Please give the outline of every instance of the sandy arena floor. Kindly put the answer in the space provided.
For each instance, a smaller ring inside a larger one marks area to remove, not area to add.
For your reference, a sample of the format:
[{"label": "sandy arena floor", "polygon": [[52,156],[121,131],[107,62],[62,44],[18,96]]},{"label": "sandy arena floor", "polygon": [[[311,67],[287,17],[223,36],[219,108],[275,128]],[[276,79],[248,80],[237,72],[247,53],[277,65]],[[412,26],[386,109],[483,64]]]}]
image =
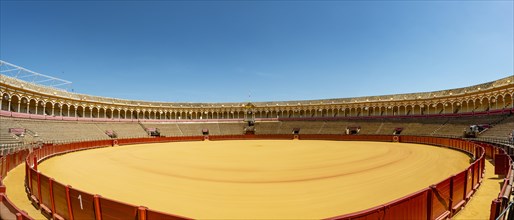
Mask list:
[{"label": "sandy arena floor", "polygon": [[39,165],[41,172],[54,177],[57,181],[69,184],[76,188],[101,195],[105,197],[193,218],[214,219],[319,219],[362,210],[394,200],[438,182],[466,168],[469,164],[469,156],[457,151],[426,145],[371,142],[301,141],[257,140],[253,141],[217,141],[150,144],[114,147],[78,152],[52,158]]}]

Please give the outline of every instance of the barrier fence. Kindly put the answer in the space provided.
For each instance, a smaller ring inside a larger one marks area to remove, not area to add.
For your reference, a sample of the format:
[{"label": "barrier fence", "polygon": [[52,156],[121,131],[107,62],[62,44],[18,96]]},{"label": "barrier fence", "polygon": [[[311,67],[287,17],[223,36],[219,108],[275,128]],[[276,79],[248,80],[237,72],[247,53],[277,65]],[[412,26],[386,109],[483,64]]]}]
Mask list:
[{"label": "barrier fence", "polygon": [[[1,175],[5,176],[9,170],[25,161],[25,181],[28,194],[34,206],[40,209],[48,218],[61,219],[137,219],[141,220],[152,219],[189,219],[186,217],[159,212],[145,207],[128,204],[79,190],[58,181],[37,171],[37,165],[44,160],[53,156],[77,151],[110,146],[144,143],[152,143],[176,141],[199,141],[204,140],[204,136],[183,137],[138,138],[124,139],[89,141],[59,144],[45,144],[29,153],[29,149],[19,151],[15,153],[3,156],[0,161]],[[299,135],[298,138],[304,140],[376,141],[415,143],[434,145],[458,150],[469,153],[475,160],[468,168],[438,183],[394,201],[359,212],[333,217],[327,219],[438,219],[451,217],[461,209],[474,193],[482,181],[486,156],[491,158],[502,157],[497,155],[506,155],[505,151],[492,145],[484,143],[476,143],[464,140],[433,137],[405,136],[373,135]],[[510,188],[512,183],[511,160],[508,156],[507,165],[508,169],[502,190],[498,198],[493,201],[491,207],[491,219],[495,218],[507,207],[507,203],[510,198]],[[209,136],[209,140],[287,139],[294,139],[294,135],[226,135],[222,136]],[[5,185],[0,194],[1,203],[0,207],[9,212],[3,212],[1,218],[6,213],[17,219],[32,219],[14,206],[5,195]]]},{"label": "barrier fence", "polygon": [[[490,212],[490,219],[506,219],[507,216],[505,215],[508,210],[512,211],[510,208],[512,189],[512,185],[514,181],[514,176],[512,172],[513,167],[511,158],[505,148],[495,148],[496,150],[494,157],[495,157],[495,173],[500,175],[504,177],[501,190],[496,198],[492,202]],[[513,215],[513,213],[509,213],[509,215]]]}]

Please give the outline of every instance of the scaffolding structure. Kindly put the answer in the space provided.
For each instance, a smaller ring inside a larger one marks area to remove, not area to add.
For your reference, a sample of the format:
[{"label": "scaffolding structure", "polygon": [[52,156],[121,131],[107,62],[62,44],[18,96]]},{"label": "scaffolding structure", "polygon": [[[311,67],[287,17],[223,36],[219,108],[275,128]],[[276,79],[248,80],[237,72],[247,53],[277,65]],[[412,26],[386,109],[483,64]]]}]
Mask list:
[{"label": "scaffolding structure", "polygon": [[68,91],[71,88],[72,82],[58,78],[42,74],[10,63],[2,60],[0,60],[0,74],[32,83],[55,88]]}]

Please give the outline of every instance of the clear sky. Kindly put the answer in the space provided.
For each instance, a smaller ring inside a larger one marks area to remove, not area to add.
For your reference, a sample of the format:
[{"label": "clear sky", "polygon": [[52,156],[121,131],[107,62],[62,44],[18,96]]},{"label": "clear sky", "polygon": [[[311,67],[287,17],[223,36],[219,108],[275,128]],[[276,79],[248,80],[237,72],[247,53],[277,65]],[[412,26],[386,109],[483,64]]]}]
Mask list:
[{"label": "clear sky", "polygon": [[514,74],[514,30],[513,1],[242,1],[26,1],[0,1],[0,59],[48,75],[72,81],[74,91],[87,94],[128,99],[181,102],[240,102],[253,101],[299,100],[350,97],[429,91],[468,86],[502,78]]}]

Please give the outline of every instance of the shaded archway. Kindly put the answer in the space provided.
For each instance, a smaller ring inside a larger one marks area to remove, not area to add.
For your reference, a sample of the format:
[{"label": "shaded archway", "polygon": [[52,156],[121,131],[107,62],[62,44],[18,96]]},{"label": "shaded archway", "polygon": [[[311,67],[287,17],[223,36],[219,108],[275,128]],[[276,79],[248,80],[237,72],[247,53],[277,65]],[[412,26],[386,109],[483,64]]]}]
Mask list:
[{"label": "shaded archway", "polygon": [[29,105],[28,109],[28,113],[33,114],[37,114],[37,101],[35,99],[31,99],[29,102],[28,107]]},{"label": "shaded archway", "polygon": [[54,106],[52,102],[47,102],[45,105],[44,112],[45,110],[44,114],[47,115],[53,115],[53,106]]},{"label": "shaded archway", "polygon": [[21,102],[20,98],[16,95],[13,95],[11,98],[11,106],[10,111],[15,112],[20,112]]},{"label": "shaded archway", "polygon": [[9,111],[10,107],[10,103],[9,98],[10,100],[10,95],[6,93],[2,94],[1,106],[1,110],[8,111]]}]

